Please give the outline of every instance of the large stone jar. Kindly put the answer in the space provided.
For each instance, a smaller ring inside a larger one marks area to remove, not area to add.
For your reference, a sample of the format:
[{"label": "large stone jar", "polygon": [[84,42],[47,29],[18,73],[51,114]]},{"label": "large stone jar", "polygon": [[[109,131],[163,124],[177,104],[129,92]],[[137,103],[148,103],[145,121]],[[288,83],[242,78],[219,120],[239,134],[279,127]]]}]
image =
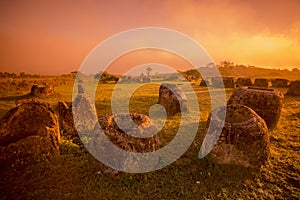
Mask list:
[{"label": "large stone jar", "polygon": [[187,107],[187,99],[185,94],[181,88],[175,84],[168,84],[164,83],[163,85],[162,83],[159,89],[159,103],[165,108],[167,113],[171,115],[173,115],[177,113],[186,112],[187,112],[188,108]]},{"label": "large stone jar", "polygon": [[241,105],[229,105],[226,107],[221,107],[212,111],[207,122],[206,134],[216,134],[217,132],[213,131],[212,128],[208,128],[210,124],[214,124],[217,127],[226,112],[225,123],[222,129],[220,136],[216,145],[212,150],[211,155],[216,162],[220,164],[230,164],[241,165],[247,167],[255,167],[266,164],[270,155],[268,129],[264,120],[259,116],[249,107]]},{"label": "large stone jar", "polygon": [[[159,156],[149,157],[149,162],[145,163],[141,162],[140,157],[138,157],[144,153],[148,153],[156,151],[160,148],[160,141],[158,133],[158,130],[147,115],[131,113],[131,114],[122,113],[124,114],[114,114],[108,115],[99,119],[99,124],[95,125],[94,133],[91,137],[88,146],[93,155],[97,158],[101,157],[104,160],[108,161],[112,165],[117,166],[121,169],[125,170],[140,169],[138,168],[153,170],[158,164],[159,160]],[[131,156],[123,156],[126,154],[118,154],[120,149],[121,149],[127,152],[131,152]],[[105,171],[109,171],[108,167],[102,165],[98,163],[99,168]],[[108,141],[103,137],[107,137]],[[148,155],[144,155],[145,159]],[[132,121],[130,122],[129,117]]]},{"label": "large stone jar", "polygon": [[59,155],[59,147],[60,135],[58,121],[56,115],[48,103],[33,100],[31,101],[27,101],[20,104],[16,107],[7,112],[7,113],[0,121],[0,166],[20,166],[34,163],[38,161],[48,159],[55,154]]},{"label": "large stone jar", "polygon": [[279,90],[264,88],[254,87],[238,87],[232,94],[229,100],[228,99],[228,104],[239,104],[247,106],[254,110],[258,115],[264,119],[269,129],[274,129],[276,126],[278,122],[280,115],[282,107],[283,99],[283,94],[278,91]]}]

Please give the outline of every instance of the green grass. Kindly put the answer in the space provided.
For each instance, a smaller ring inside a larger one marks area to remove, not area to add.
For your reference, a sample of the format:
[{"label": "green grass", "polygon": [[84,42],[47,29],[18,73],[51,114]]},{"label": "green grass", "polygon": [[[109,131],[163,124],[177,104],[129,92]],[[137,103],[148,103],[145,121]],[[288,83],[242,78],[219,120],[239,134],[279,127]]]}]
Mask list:
[{"label": "green grass", "polygon": [[[270,133],[271,145],[271,159],[269,164],[259,169],[250,169],[240,166],[218,165],[208,156],[203,159],[197,158],[204,135],[204,130],[210,107],[210,98],[206,88],[193,85],[194,90],[198,98],[200,110],[200,120],[197,135],[187,152],[172,164],[160,170],[142,174],[131,174],[121,173],[116,176],[104,174],[96,164],[90,161],[90,156],[84,148],[65,136],[61,137],[61,155],[45,162],[15,170],[11,169],[0,170],[0,199],[7,199],[296,199],[300,196],[299,183],[300,178],[299,153],[300,144],[299,140],[300,126],[300,97],[285,97],[281,117],[277,128]],[[158,84],[149,84],[135,91],[130,100],[130,111],[138,113],[147,114],[151,105],[157,103],[158,97]],[[97,89],[96,100],[97,115],[102,116],[111,113],[111,107],[110,97],[114,88],[115,84],[100,84]],[[164,129],[159,133],[164,146],[174,137],[178,128],[180,115],[168,117]],[[62,95],[46,99],[55,109],[59,100],[71,101],[73,84],[59,85],[54,90]],[[1,117],[8,110],[14,106],[14,99],[0,99]],[[227,98],[233,92],[230,88],[226,90]],[[23,95],[12,92],[9,96]],[[280,89],[284,94],[287,89]]]}]

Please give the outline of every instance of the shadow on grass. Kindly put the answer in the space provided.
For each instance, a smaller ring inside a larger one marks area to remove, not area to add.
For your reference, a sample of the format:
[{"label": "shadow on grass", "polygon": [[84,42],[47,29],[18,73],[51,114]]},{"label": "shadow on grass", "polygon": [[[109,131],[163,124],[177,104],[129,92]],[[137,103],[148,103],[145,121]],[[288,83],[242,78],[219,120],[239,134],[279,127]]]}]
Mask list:
[{"label": "shadow on grass", "polygon": [[22,95],[18,95],[10,96],[0,97],[0,101],[10,101],[23,100],[33,97],[29,92],[28,94]]},{"label": "shadow on grass", "polygon": [[35,96],[30,93],[23,95],[18,95],[8,96],[0,97],[0,101],[20,101],[33,98],[36,98],[44,100],[47,99],[52,98],[57,99],[55,98],[60,98],[63,96],[59,93],[55,92],[47,96],[39,95],[40,96]]}]

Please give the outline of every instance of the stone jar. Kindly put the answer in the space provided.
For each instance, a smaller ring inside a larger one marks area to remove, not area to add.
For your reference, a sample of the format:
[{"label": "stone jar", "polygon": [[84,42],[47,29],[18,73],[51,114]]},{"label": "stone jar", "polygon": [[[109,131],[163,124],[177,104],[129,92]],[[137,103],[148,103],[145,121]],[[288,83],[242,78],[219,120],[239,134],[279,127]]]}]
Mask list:
[{"label": "stone jar", "polygon": [[268,130],[265,121],[250,108],[242,105],[229,105],[226,107],[221,107],[212,111],[207,122],[206,134],[216,134],[216,132],[208,128],[210,124],[216,125],[220,124],[220,118],[224,117],[226,111],[225,122],[216,146],[211,150],[211,155],[216,162],[220,164],[233,164],[248,167],[255,167],[266,164],[270,156],[270,146]]},{"label": "stone jar", "polygon": [[228,104],[239,104],[247,106],[254,110],[258,115],[264,119],[269,129],[274,129],[276,126],[280,117],[284,95],[277,90],[265,88],[253,87],[249,86],[247,87],[240,87],[235,90],[232,94],[228,101]]}]

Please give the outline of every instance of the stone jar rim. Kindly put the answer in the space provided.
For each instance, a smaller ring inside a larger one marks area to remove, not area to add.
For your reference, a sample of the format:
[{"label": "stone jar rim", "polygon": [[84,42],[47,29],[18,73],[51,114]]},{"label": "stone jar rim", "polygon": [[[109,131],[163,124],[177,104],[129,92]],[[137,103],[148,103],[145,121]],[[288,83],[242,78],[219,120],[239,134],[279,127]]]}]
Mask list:
[{"label": "stone jar rim", "polygon": [[248,124],[251,124],[257,121],[257,116],[256,116],[254,111],[250,108],[246,106],[238,104],[231,104],[220,108],[218,112],[217,111],[216,116],[220,120],[219,115],[221,112],[224,112],[224,109],[233,108],[242,108],[246,110],[250,117],[250,118],[241,122],[224,122],[224,126],[244,126]]}]

